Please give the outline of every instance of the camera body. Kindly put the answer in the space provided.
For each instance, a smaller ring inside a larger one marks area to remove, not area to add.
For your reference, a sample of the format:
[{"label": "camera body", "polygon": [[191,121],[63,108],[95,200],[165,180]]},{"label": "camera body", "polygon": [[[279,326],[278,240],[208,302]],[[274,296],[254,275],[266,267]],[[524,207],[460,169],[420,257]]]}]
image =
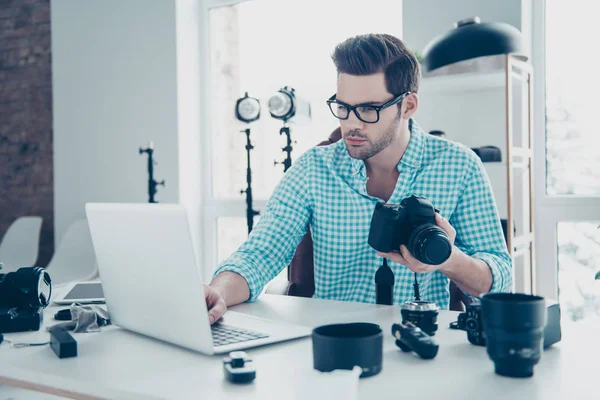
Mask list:
[{"label": "camera body", "polygon": [[472,304],[467,304],[465,312],[459,314],[457,324],[458,329],[465,330],[467,333],[467,337],[470,343],[480,346],[486,346],[486,338],[482,323],[482,317],[481,304],[477,303]]},{"label": "camera body", "polygon": [[29,330],[39,330],[41,326],[43,318],[43,310],[50,302],[52,290],[51,280],[49,275],[43,268],[35,267],[23,267],[14,272],[4,274],[0,274],[0,333],[28,331]]},{"label": "camera body", "polygon": [[3,333],[22,332],[27,331],[35,331],[39,330],[43,322],[43,308],[39,307],[17,308],[19,307],[0,307],[0,332]]},{"label": "camera body", "polygon": [[386,253],[398,250],[403,243],[415,258],[426,264],[433,265],[439,265],[446,261],[450,256],[452,248],[448,235],[435,223],[435,215],[437,211],[429,201],[423,197],[412,195],[401,201],[399,205],[378,202],[375,208],[371,222],[368,242],[375,250]]}]

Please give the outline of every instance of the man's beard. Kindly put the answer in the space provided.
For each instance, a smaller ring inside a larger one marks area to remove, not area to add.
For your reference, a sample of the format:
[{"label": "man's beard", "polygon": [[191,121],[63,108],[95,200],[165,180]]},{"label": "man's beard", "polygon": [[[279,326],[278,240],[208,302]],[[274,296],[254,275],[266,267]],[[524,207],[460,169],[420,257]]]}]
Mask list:
[{"label": "man's beard", "polygon": [[392,142],[397,134],[398,128],[400,121],[400,115],[399,113],[385,130],[382,136],[378,140],[374,142],[367,137],[362,135],[358,130],[349,131],[344,137],[345,138],[351,137],[366,140],[359,147],[355,147],[352,145],[346,143],[347,150],[350,157],[360,160],[365,160],[370,158],[389,146]]}]

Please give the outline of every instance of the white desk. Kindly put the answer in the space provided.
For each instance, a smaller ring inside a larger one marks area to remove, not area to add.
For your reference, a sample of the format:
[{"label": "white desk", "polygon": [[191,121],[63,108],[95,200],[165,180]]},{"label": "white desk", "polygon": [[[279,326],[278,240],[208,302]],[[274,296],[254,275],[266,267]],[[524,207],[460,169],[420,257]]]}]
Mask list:
[{"label": "white desk", "polygon": [[[435,337],[441,347],[435,360],[422,360],[412,353],[403,353],[395,346],[390,326],[400,318],[399,307],[380,306],[268,295],[263,295],[256,303],[238,305],[234,310],[268,318],[303,324],[312,327],[328,323],[358,321],[379,323],[384,331],[384,359],[382,372],[374,377],[361,379],[359,383],[359,399],[509,399],[600,398],[600,368],[599,323],[595,321],[573,324],[563,323],[563,340],[552,348],[545,351],[533,377],[528,379],[513,379],[496,375],[485,348],[469,344],[464,331],[449,330],[448,324],[457,318],[457,312],[441,312],[438,323],[440,327]],[[104,327],[102,332],[74,334],[78,344],[78,358],[58,359],[49,347],[13,349],[6,344],[0,345],[0,377],[40,380],[44,384],[74,391],[85,390],[96,397],[119,398],[176,398],[234,399],[265,398],[295,399],[292,388],[312,373],[312,343],[310,337],[298,340],[248,350],[257,367],[257,379],[249,387],[229,384],[223,377],[221,356],[209,357],[113,327]],[[41,331],[6,335],[10,340],[47,341],[47,333]],[[51,307],[46,312],[45,325],[55,324],[52,315],[58,308]]]}]

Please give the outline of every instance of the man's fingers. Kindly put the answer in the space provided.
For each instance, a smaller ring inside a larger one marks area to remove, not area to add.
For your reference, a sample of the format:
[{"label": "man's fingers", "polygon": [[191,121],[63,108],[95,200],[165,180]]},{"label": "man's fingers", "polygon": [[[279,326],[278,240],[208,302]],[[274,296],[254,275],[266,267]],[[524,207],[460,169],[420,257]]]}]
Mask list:
[{"label": "man's fingers", "polygon": [[449,227],[449,222],[443,217],[439,214],[437,213],[435,213],[435,220],[437,225],[444,230]]},{"label": "man's fingers", "polygon": [[222,317],[226,310],[226,306],[223,300],[216,302],[214,306],[210,308],[209,315],[209,320],[211,325],[215,323],[217,321]]},{"label": "man's fingers", "polygon": [[419,263],[421,262],[412,256],[412,255],[408,250],[408,249],[405,245],[401,245],[400,250],[402,257],[409,263],[413,265],[421,264]]},{"label": "man's fingers", "polygon": [[226,303],[217,291],[210,286],[204,285],[205,297],[207,307],[208,311],[209,319],[211,325],[215,322],[219,320],[227,310]]}]

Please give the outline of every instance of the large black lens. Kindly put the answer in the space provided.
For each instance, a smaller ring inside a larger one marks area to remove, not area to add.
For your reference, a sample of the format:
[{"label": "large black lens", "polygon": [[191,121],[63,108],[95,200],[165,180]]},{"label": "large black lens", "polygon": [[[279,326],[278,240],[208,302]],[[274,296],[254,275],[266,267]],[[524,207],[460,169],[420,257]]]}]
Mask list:
[{"label": "large black lens", "polygon": [[50,302],[52,291],[51,280],[49,275],[43,268],[35,267],[25,267],[17,270],[17,271],[5,274],[0,282],[0,305],[11,307],[46,307]]},{"label": "large black lens", "polygon": [[544,298],[532,295],[508,293],[490,293],[481,297],[483,325],[487,340],[487,353],[495,365],[496,374],[512,377],[529,377],[533,375],[533,368],[540,360],[543,342],[543,332],[546,322],[546,308]]},{"label": "large black lens", "polygon": [[414,229],[410,236],[408,244],[408,249],[414,257],[423,263],[431,265],[439,265],[446,261],[451,256],[452,246],[448,236],[442,229],[435,225],[431,224],[423,224]]}]

